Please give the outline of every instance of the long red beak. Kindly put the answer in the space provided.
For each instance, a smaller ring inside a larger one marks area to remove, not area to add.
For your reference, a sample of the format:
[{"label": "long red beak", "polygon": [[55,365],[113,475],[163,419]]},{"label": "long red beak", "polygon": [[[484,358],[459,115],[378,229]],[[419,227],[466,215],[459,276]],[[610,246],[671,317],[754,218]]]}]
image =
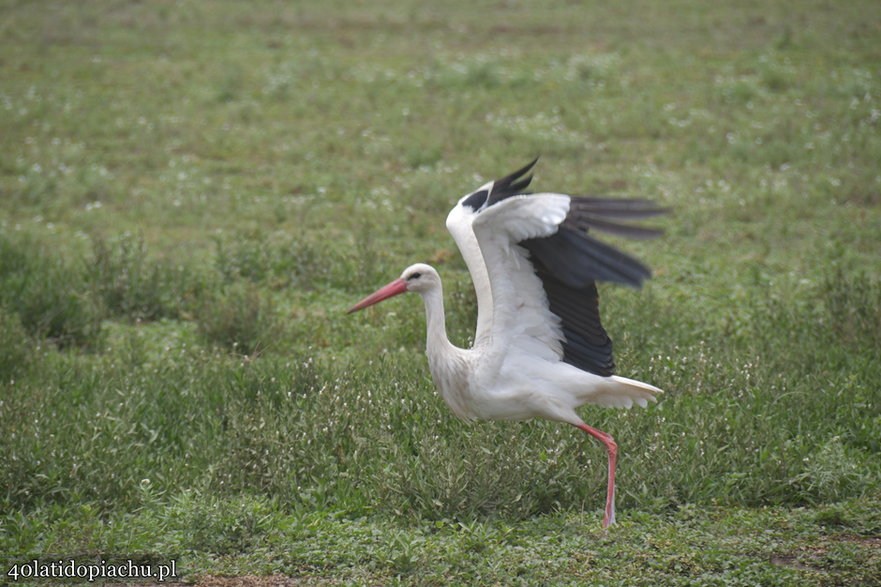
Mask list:
[{"label": "long red beak", "polygon": [[407,282],[400,278],[393,281],[362,300],[347,311],[348,314],[355,312],[380,302],[391,297],[407,292]]}]

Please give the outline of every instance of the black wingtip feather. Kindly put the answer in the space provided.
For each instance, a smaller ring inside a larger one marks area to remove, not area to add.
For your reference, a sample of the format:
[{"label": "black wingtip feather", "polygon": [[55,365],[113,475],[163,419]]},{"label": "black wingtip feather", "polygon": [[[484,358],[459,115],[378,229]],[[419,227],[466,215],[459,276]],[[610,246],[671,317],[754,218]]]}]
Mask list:
[{"label": "black wingtip feather", "polygon": [[658,229],[635,226],[618,222],[612,220],[627,219],[631,220],[647,218],[667,213],[667,209],[659,207],[651,201],[636,199],[618,199],[571,196],[570,209],[566,219],[563,224],[582,232],[588,232],[593,229],[617,235],[635,239],[647,239],[659,236],[664,232]]},{"label": "black wingtip feather", "polygon": [[[614,235],[629,238],[635,240],[645,240],[655,238],[661,236],[664,232],[662,229],[622,224],[596,218],[588,219],[572,219],[571,224],[579,230],[586,232],[593,229]],[[571,223],[568,217],[566,224]]]},{"label": "black wingtip feather", "polygon": [[581,288],[595,281],[610,281],[639,288],[651,274],[650,270],[639,261],[611,246],[580,232],[562,226],[557,233],[545,238],[530,239],[519,243],[529,251],[532,258],[540,261],[552,275],[568,286],[575,288]]},{"label": "black wingtip feather", "polygon": [[494,181],[487,205],[491,205],[497,202],[521,193],[531,183],[533,176],[521,177],[531,170],[538,161],[539,157],[535,157],[530,163],[508,175]]},{"label": "black wingtip feather", "polygon": [[587,213],[619,218],[645,218],[667,213],[668,209],[659,206],[650,200],[638,199],[606,198],[576,195],[572,197],[572,207]]}]

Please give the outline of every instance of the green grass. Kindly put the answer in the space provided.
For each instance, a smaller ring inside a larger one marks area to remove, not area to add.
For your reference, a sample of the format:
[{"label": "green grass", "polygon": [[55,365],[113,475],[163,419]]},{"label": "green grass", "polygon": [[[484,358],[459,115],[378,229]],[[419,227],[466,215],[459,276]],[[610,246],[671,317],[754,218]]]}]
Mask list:
[{"label": "green grass", "polygon": [[[49,556],[176,558],[183,576],[283,574],[311,582],[399,583],[868,584],[880,581],[881,439],[881,133],[881,10],[869,1],[832,7],[820,2],[708,5],[701,3],[324,3],[0,2],[0,525],[3,565]],[[469,278],[442,221],[455,200],[484,181],[518,168],[537,154],[536,189],[650,198],[674,210],[659,241],[619,244],[651,264],[656,277],[641,291],[602,287],[604,321],[615,341],[619,372],[666,389],[662,401],[643,411],[582,410],[586,420],[616,436],[621,448],[618,501],[621,524],[607,534],[598,530],[606,475],[602,447],[554,422],[459,422],[433,392],[423,353],[424,325],[419,301],[406,296],[352,317],[344,309],[416,261],[432,261],[444,275],[450,337],[466,346],[476,318]]]}]

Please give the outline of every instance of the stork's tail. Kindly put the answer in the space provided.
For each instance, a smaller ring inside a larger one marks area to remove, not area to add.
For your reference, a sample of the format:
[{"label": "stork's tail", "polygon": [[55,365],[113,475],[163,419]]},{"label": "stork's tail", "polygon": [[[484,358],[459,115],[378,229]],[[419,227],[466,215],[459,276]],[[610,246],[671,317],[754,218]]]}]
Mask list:
[{"label": "stork's tail", "polygon": [[610,407],[629,408],[636,404],[642,407],[646,407],[649,401],[657,401],[655,394],[664,393],[661,389],[646,383],[614,375],[609,377],[605,377],[594,394],[592,394],[588,402]]}]

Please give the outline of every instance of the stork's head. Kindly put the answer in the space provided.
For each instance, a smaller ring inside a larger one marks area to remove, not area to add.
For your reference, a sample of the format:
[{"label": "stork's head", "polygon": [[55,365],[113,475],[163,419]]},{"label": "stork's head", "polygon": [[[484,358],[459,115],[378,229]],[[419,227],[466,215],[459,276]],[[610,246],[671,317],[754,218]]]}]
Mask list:
[{"label": "stork's head", "polygon": [[365,298],[349,309],[347,313],[352,313],[378,303],[393,296],[408,292],[414,292],[423,294],[440,286],[440,278],[436,270],[427,264],[417,263],[406,268],[398,279],[391,282]]}]

